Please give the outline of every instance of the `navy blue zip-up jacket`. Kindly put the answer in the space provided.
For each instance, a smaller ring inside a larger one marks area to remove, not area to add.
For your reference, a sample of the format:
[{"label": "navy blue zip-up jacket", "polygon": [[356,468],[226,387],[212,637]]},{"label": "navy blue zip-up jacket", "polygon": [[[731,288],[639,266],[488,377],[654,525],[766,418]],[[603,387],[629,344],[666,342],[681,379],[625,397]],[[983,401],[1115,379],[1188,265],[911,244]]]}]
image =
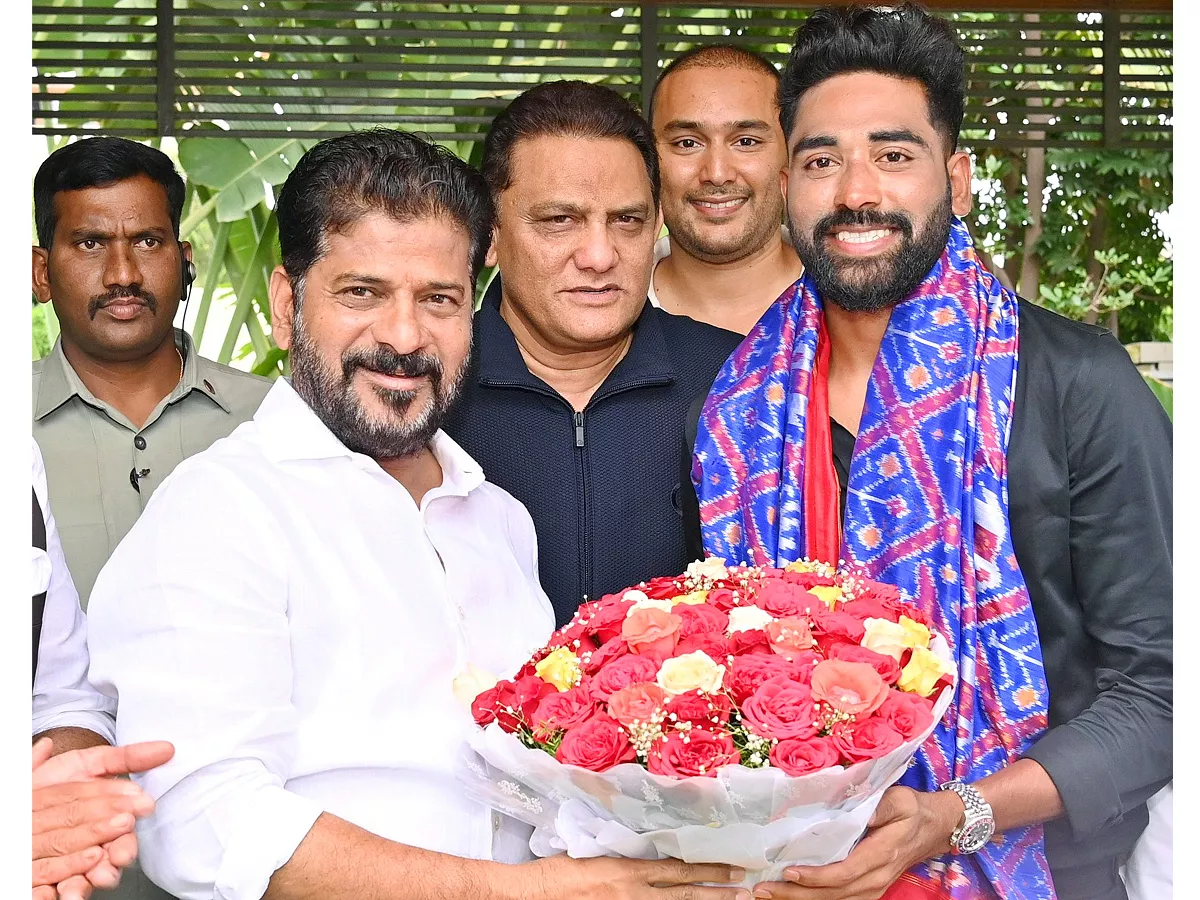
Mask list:
[{"label": "navy blue zip-up jacket", "polygon": [[580,413],[527,368],[510,328],[500,315],[500,278],[490,285],[474,321],[474,350],[462,396],[442,428],[480,464],[488,480],[508,491],[529,509],[537,534],[540,580],[555,609],[558,627],[567,622],[585,597],[595,598],[655,576],[679,574],[689,562],[679,500],[684,421],[690,403],[707,393],[722,363],[740,342],[742,336],[657,309],[648,302],[636,323],[630,348]]}]

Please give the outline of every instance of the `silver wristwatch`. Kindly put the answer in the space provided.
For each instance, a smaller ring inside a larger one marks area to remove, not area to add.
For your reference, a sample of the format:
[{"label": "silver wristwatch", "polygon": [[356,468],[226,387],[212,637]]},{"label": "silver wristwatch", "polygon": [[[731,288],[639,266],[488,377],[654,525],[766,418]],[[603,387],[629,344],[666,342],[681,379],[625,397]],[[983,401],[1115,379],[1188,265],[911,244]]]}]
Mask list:
[{"label": "silver wristwatch", "polygon": [[995,832],[995,823],[990,806],[975,788],[956,779],[941,785],[940,789],[954,791],[963,801],[965,808],[963,820],[950,836],[951,849],[956,854],[968,854],[976,852],[985,846]]}]

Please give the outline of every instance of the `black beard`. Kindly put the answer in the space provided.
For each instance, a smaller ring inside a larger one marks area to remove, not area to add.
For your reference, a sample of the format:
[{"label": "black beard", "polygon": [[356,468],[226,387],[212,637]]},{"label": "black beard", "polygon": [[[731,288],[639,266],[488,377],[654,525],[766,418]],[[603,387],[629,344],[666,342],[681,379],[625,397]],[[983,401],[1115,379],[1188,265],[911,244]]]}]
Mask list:
[{"label": "black beard", "polygon": [[[446,381],[440,359],[426,354],[400,354],[390,347],[378,344],[373,350],[353,349],[343,354],[340,374],[324,365],[297,314],[293,321],[293,345],[290,352],[293,387],[334,435],[350,450],[378,460],[411,457],[428,445],[460,392],[467,369],[470,353],[450,379]],[[372,418],[360,403],[352,381],[354,371],[359,368],[408,377],[428,376],[432,397],[427,407],[410,422],[403,420],[417,395],[417,391],[399,391],[373,386],[375,393],[396,415],[395,422]]]},{"label": "black beard", "polygon": [[[944,252],[949,236],[953,215],[951,194],[948,187],[942,201],[928,216],[921,231],[915,236],[911,218],[901,213],[884,213],[869,209],[854,211],[844,208],[823,218],[814,226],[811,236],[802,235],[789,218],[793,245],[805,268],[812,278],[822,302],[832,303],[849,312],[876,312],[889,308],[912,294]],[[827,249],[826,238],[836,226],[889,227],[900,231],[903,237],[897,248],[884,256],[860,260],[835,259]]]}]

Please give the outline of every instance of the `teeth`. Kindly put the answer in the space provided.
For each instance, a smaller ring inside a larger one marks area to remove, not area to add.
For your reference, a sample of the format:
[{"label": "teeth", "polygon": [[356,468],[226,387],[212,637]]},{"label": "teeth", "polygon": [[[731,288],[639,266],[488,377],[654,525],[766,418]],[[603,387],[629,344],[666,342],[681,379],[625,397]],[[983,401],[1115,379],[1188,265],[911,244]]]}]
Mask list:
[{"label": "teeth", "polygon": [[707,201],[701,200],[697,202],[711,209],[724,209],[733,207],[743,202],[744,198],[737,198],[732,200],[719,202],[715,201]]},{"label": "teeth", "polygon": [[848,243],[866,243],[881,239],[888,236],[891,232],[887,229],[883,229],[864,232],[849,232],[845,231],[836,233],[835,236],[837,240]]}]

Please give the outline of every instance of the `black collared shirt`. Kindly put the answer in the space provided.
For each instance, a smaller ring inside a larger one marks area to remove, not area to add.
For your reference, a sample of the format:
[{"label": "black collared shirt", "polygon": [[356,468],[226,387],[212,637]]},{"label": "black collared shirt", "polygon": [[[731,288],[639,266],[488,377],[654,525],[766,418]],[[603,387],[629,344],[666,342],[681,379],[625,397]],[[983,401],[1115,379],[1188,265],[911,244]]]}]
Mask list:
[{"label": "black collared shirt", "polygon": [[694,399],[705,397],[722,363],[740,341],[742,336],[646,305],[635,324],[630,348],[579,414],[550,386],[528,370],[511,330],[500,314],[500,281],[494,280],[474,320],[474,351],[462,396],[443,427],[482,467],[487,480],[507,490],[527,507],[537,532],[539,578],[554,608],[558,627],[566,623],[586,596],[595,598],[659,575],[680,573],[689,562],[681,517],[679,455],[687,410]]},{"label": "black collared shirt", "polygon": [[[1032,599],[1050,692],[1050,728],[1026,755],[1045,767],[1061,795],[1067,815],[1045,825],[1046,849],[1059,900],[1120,900],[1127,895],[1117,873],[1147,823],[1146,800],[1172,777],[1172,427],[1169,419],[1116,339],[1104,329],[1074,322],[1021,300],[1018,369],[1008,464],[1009,512],[1015,552]],[[833,422],[833,454],[843,499],[854,436]],[[693,491],[684,495],[690,549],[700,556],[698,509]],[[693,442],[700,404],[690,409],[688,439]]]}]

